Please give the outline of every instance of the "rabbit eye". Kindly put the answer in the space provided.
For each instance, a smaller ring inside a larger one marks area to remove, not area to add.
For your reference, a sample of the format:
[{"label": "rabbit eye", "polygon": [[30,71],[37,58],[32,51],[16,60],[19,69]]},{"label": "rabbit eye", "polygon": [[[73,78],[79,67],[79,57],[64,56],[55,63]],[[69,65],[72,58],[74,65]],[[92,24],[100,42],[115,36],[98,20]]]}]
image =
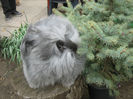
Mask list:
[{"label": "rabbit eye", "polygon": [[26,47],[33,46],[34,42],[34,40],[30,40],[32,41],[26,41],[25,43]]},{"label": "rabbit eye", "polygon": [[60,40],[56,42],[57,47],[62,53],[64,51],[65,47],[64,46],[64,42]]}]

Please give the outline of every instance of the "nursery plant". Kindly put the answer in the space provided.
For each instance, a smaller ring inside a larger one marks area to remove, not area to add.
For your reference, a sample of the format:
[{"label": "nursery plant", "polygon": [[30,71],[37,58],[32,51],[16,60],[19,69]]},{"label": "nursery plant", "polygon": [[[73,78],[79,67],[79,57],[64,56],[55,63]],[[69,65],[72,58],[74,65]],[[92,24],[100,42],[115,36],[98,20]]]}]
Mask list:
[{"label": "nursery plant", "polygon": [[20,50],[20,45],[25,33],[26,33],[26,32],[28,25],[26,22],[23,26],[21,23],[21,26],[16,30],[12,33],[11,32],[11,36],[9,37],[2,37],[0,41],[1,51],[2,55],[5,59],[9,59],[9,60],[14,62],[14,61],[19,65],[21,63]]},{"label": "nursery plant", "polygon": [[84,0],[83,6],[82,4],[78,4],[75,8],[72,7],[69,1],[67,1],[68,3],[68,7],[64,7],[64,6],[60,7],[58,10],[54,9],[53,10],[55,14],[63,16],[68,18],[75,26],[78,30],[80,34],[81,40],[80,48],[78,49],[78,53],[85,56],[86,57],[86,61],[85,65],[86,67],[84,73],[86,78],[86,82],[89,84],[105,87],[109,89],[110,95],[118,95],[118,84],[123,81],[127,81],[133,77],[133,0],[98,0],[97,4],[94,0],[87,1],[89,0]]}]

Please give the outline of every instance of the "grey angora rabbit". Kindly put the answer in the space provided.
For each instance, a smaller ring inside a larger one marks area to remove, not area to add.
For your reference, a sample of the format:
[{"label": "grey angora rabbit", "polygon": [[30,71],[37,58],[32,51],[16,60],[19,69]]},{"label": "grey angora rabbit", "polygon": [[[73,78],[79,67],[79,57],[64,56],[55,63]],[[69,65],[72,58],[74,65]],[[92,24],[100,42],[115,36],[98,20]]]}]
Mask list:
[{"label": "grey angora rabbit", "polygon": [[35,25],[30,25],[25,35],[21,45],[20,47],[21,51],[21,55],[23,63],[23,69],[25,77],[28,83],[31,88],[35,88],[44,87],[49,85],[53,85],[57,83],[59,83],[66,87],[70,87],[81,73],[84,68],[83,63],[80,58],[76,53],[78,46],[80,42],[79,34],[78,32],[70,22],[66,19],[62,17],[52,15],[52,16],[49,17],[34,24]]}]

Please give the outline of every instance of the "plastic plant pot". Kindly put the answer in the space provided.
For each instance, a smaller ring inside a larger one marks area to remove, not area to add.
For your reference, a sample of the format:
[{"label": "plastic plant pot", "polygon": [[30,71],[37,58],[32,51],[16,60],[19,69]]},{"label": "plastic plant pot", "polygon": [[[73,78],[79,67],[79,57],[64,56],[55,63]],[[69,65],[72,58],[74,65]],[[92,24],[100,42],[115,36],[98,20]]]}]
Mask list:
[{"label": "plastic plant pot", "polygon": [[90,99],[115,99],[115,96],[110,96],[109,94],[109,90],[106,88],[96,86],[92,85],[88,85],[89,89]]}]

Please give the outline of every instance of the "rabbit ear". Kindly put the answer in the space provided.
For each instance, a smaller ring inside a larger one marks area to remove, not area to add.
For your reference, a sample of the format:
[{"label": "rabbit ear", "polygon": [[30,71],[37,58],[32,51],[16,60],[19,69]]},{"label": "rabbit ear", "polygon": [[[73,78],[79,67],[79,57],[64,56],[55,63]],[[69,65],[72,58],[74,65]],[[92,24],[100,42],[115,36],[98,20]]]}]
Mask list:
[{"label": "rabbit ear", "polygon": [[30,25],[25,36],[24,37],[20,47],[21,53],[24,55],[29,55],[32,49],[35,45],[35,43],[37,40],[39,36],[37,32],[37,29],[32,25]]},{"label": "rabbit ear", "polygon": [[38,32],[37,31],[37,29],[35,25],[31,24],[30,24],[27,30],[27,34],[30,33]]}]

